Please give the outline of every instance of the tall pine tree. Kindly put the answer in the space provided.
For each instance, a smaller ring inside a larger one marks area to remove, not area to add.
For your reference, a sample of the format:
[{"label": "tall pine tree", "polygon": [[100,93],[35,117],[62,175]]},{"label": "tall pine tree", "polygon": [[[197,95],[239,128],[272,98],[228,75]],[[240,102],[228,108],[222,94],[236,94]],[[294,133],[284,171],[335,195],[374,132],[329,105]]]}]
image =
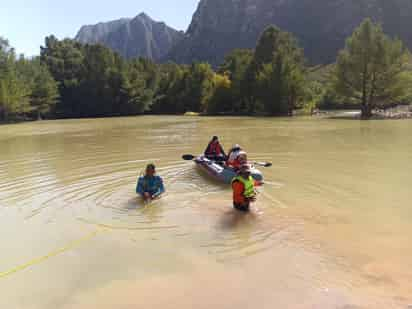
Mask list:
[{"label": "tall pine tree", "polygon": [[379,108],[383,108],[387,105],[397,103],[401,103],[408,94],[411,87],[411,76],[407,69],[410,57],[409,53],[400,40],[393,40],[384,34],[382,28],[378,25],[374,24],[370,19],[366,19],[347,41],[345,49],[341,51],[338,57],[335,74],[335,91],[346,99],[346,102],[351,104],[355,103],[361,105],[362,115],[364,119],[370,118],[374,109]]}]

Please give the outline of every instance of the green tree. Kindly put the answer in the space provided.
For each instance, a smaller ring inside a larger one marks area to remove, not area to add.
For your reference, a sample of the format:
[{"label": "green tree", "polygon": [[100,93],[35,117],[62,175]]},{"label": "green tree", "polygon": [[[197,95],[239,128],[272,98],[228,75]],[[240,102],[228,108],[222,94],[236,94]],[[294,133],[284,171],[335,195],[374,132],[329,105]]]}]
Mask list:
[{"label": "green tree", "polygon": [[7,122],[10,118],[10,116],[22,115],[30,111],[30,107],[28,98],[30,93],[24,83],[16,77],[16,75],[12,72],[7,74],[4,78],[0,79],[0,109],[3,115],[3,119]]},{"label": "green tree", "polygon": [[154,100],[154,96],[159,86],[160,75],[158,66],[150,60],[144,59],[138,59],[127,61],[111,50],[101,45],[82,45],[77,42],[68,39],[61,41],[49,36],[46,40],[46,46],[42,48],[41,57],[42,63],[46,64],[55,79],[59,84],[60,102],[56,107],[57,115],[64,117],[91,117],[140,114],[149,110]]},{"label": "green tree", "polygon": [[42,119],[43,116],[50,113],[51,109],[54,108],[55,104],[57,103],[59,98],[58,85],[45,65],[41,64],[39,60],[33,60],[34,71],[33,80],[30,98],[30,104],[37,115],[37,119]]},{"label": "green tree", "polygon": [[140,114],[148,111],[153,99],[153,90],[148,88],[146,82],[144,74],[136,69],[129,68],[126,72],[122,77],[121,90],[122,94],[122,98],[121,102],[122,106],[120,110],[121,114],[126,115]]},{"label": "green tree", "polygon": [[82,106],[81,106],[83,99],[79,91],[79,87],[82,79],[84,60],[84,48],[81,44],[69,39],[60,41],[53,36],[45,38],[45,46],[41,48],[41,62],[47,66],[53,77],[58,82],[59,88],[60,99],[56,107],[56,117],[79,117],[81,114]]},{"label": "green tree", "polygon": [[184,87],[183,94],[181,98],[183,104],[184,112],[201,112],[206,110],[206,106],[207,102],[213,94],[214,87],[213,80],[215,74],[212,69],[210,65],[206,63],[193,63],[190,67],[186,72],[184,79]]},{"label": "green tree", "polygon": [[128,93],[128,100],[131,111],[129,114],[140,114],[149,111],[154,101],[154,97],[159,86],[160,74],[157,65],[150,60],[142,58],[135,60],[133,60],[129,63],[125,82],[123,86],[125,93]]},{"label": "green tree", "polygon": [[79,97],[78,102],[80,103],[76,112],[80,117],[96,117],[116,115],[117,107],[116,105],[119,101],[121,86],[121,74],[124,60],[118,55],[114,53],[106,47],[99,45],[85,45],[82,51],[83,59],[81,73],[77,79],[79,80],[79,86],[75,89],[76,97]]},{"label": "green tree", "polygon": [[[223,64],[218,69],[219,74],[228,76],[230,80],[231,84],[230,88],[231,104],[231,108],[225,108],[233,113],[246,113],[249,109],[247,101],[243,98],[243,87],[248,84],[245,82],[246,76],[247,71],[250,66],[253,59],[253,51],[246,49],[236,49],[225,57]],[[229,99],[227,97],[227,102]]]},{"label": "green tree", "polygon": [[254,110],[257,110],[256,103],[260,103],[264,111],[270,115],[292,115],[293,109],[297,108],[302,102],[302,98],[304,94],[305,81],[304,74],[304,62],[303,51],[299,48],[296,40],[290,33],[284,32],[274,26],[270,26],[264,32],[259,40],[251,66],[248,73],[247,79],[251,80],[252,88],[252,96],[255,100]]},{"label": "green tree", "polygon": [[155,113],[164,113],[169,114],[182,113],[184,112],[184,108],[182,100],[183,94],[185,90],[185,80],[187,73],[188,68],[185,66],[180,66],[174,63],[168,63],[159,66],[159,82],[152,107],[152,111]]},{"label": "green tree", "polygon": [[324,85],[317,81],[308,81],[305,88],[304,99],[303,109],[305,113],[313,115],[316,109],[318,109],[321,103],[325,96],[326,89]]},{"label": "green tree", "polygon": [[407,71],[407,67],[410,57],[409,53],[400,40],[393,40],[386,36],[380,26],[373,23],[370,19],[366,19],[347,41],[345,49],[339,53],[335,72],[335,89],[338,94],[345,98],[347,103],[351,104],[355,103],[361,105],[362,115],[364,119],[370,118],[374,109],[379,108],[383,108],[387,105],[402,102],[410,89],[411,74]]},{"label": "green tree", "polygon": [[7,41],[1,38],[0,43],[0,113],[5,121],[9,120],[10,116],[22,115],[30,111],[29,99],[30,91],[29,85],[26,84],[17,70],[16,57],[14,50],[10,48]]},{"label": "green tree", "polygon": [[233,111],[233,97],[231,92],[231,88],[232,84],[230,79],[228,75],[224,74],[214,74],[213,81],[213,93],[206,102],[204,107],[205,111],[209,114],[232,113]]}]

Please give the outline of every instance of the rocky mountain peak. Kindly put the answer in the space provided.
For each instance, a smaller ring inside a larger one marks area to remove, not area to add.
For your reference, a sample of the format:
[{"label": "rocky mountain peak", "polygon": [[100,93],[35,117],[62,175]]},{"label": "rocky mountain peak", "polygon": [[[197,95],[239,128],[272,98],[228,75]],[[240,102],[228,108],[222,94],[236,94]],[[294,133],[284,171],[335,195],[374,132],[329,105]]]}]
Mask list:
[{"label": "rocky mountain peak", "polygon": [[100,23],[95,25],[83,26],[77,34],[75,39],[80,42],[86,44],[102,44],[114,50],[127,58],[131,58],[144,57],[155,60],[159,60],[165,57],[176,43],[183,37],[183,33],[168,26],[163,22],[154,21],[150,16],[143,12],[132,19],[128,18],[123,18],[118,20]]}]

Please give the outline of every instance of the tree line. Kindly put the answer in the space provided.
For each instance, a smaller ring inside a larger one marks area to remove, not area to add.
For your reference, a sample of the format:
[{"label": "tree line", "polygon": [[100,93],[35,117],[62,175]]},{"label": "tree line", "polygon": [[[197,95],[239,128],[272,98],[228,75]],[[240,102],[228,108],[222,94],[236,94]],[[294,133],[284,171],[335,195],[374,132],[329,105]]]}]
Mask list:
[{"label": "tree line", "polygon": [[41,62],[39,58],[36,58],[28,60],[21,56],[17,58],[15,53],[6,40],[0,38],[0,120],[7,120],[18,117],[25,119],[30,118],[40,118],[44,115],[50,112],[58,100],[59,96],[57,83],[51,74],[47,66]]},{"label": "tree line", "polygon": [[361,108],[363,118],[369,118],[374,110],[389,105],[404,103],[410,100],[411,81],[410,54],[401,41],[387,37],[380,27],[367,18],[347,41],[346,45],[323,78],[317,78],[315,69],[307,65],[303,52],[293,35],[273,26],[268,27],[261,35],[254,50],[235,50],[226,56],[222,64],[216,69],[205,63],[194,63],[190,65],[180,65],[173,63],[157,64],[147,59],[126,60],[111,50],[101,45],[83,45],[71,39],[58,40],[53,36],[47,37],[38,57],[27,59],[17,55],[5,39],[0,39],[0,120],[20,119],[69,118],[137,115],[145,113],[166,114],[182,114],[188,111],[212,115],[224,114],[281,116],[292,115],[295,110],[302,109],[310,112],[321,106],[353,106]]}]

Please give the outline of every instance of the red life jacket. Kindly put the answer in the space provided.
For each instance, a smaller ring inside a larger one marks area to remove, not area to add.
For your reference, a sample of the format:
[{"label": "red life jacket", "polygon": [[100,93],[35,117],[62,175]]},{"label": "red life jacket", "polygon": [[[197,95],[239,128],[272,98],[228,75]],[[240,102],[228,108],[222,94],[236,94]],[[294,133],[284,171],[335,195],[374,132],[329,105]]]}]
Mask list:
[{"label": "red life jacket", "polygon": [[236,170],[240,168],[240,167],[243,163],[242,161],[241,163],[237,157],[235,160],[228,162],[228,165]]},{"label": "red life jacket", "polygon": [[221,147],[219,142],[214,142],[210,144],[207,155],[215,155],[219,156],[222,155]]}]

